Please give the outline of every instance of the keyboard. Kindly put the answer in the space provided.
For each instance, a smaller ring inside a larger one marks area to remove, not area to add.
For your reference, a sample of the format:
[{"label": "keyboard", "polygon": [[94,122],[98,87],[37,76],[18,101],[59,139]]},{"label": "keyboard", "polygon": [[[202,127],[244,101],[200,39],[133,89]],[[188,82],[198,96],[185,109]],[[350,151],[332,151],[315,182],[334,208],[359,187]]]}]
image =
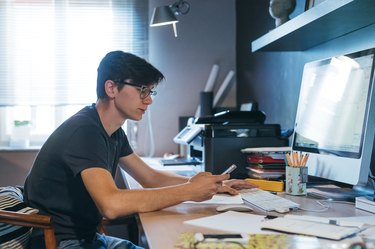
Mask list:
[{"label": "keyboard", "polygon": [[294,209],[299,207],[299,204],[292,201],[283,197],[273,194],[268,191],[257,188],[252,188],[254,189],[248,189],[242,190],[240,191],[242,199],[246,202],[247,202],[265,211],[274,211],[278,209],[286,209],[284,208]]}]

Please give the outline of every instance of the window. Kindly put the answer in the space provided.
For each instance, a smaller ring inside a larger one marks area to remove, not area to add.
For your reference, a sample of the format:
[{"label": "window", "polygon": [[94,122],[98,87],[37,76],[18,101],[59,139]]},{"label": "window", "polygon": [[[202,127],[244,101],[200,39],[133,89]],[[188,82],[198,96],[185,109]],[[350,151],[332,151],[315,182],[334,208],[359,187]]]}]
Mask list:
[{"label": "window", "polygon": [[0,146],[12,145],[16,146],[23,145],[25,136],[29,138],[30,146],[40,146],[52,131],[67,118],[84,106],[96,101],[96,70],[101,59],[108,52],[112,50],[124,50],[146,58],[148,53],[148,0],[40,0],[36,1],[16,0],[2,0],[0,4],[0,49],[0,61],[0,103]]}]

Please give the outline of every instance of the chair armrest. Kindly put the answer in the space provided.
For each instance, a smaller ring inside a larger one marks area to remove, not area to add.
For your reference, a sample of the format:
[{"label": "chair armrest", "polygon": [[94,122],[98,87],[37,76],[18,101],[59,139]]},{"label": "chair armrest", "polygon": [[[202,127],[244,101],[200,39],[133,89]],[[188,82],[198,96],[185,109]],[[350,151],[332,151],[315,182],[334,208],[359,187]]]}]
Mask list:
[{"label": "chair armrest", "polygon": [[57,249],[55,235],[51,217],[46,215],[34,214],[28,214],[9,211],[0,210],[0,223],[3,223],[15,225],[43,229],[45,243],[46,249]]},{"label": "chair armrest", "polygon": [[52,228],[52,218],[48,216],[44,215],[36,214],[28,214],[9,211],[0,210],[0,221],[1,223],[5,223],[22,226],[41,228],[43,229],[46,228]]}]

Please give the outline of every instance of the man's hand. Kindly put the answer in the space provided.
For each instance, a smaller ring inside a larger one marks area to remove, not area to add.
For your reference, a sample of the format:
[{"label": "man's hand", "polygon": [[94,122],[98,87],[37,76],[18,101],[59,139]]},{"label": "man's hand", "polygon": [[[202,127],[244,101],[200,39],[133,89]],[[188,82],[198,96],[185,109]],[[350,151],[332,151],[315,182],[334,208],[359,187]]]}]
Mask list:
[{"label": "man's hand", "polygon": [[201,172],[196,175],[190,178],[188,182],[189,184],[189,191],[191,194],[191,200],[194,201],[203,201],[211,199],[219,190],[221,187],[222,189],[223,182],[229,178],[229,174],[223,175],[213,175],[209,172]]},{"label": "man's hand", "polygon": [[236,195],[239,194],[239,190],[244,189],[254,188],[257,187],[257,186],[246,180],[236,179],[233,179],[229,180],[223,181],[223,184],[219,187],[218,192],[223,193],[228,193],[232,195]]}]

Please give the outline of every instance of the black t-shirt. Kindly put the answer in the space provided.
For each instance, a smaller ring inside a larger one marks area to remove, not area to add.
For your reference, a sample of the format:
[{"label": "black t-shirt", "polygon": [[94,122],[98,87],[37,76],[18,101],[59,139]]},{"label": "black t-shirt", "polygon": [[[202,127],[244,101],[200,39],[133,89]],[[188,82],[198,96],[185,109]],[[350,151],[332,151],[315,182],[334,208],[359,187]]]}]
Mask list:
[{"label": "black t-shirt", "polygon": [[102,218],[96,206],[87,191],[83,183],[80,172],[85,169],[93,167],[98,167],[106,169],[114,176],[117,166],[120,157],[129,155],[133,152],[130,146],[124,131],[120,128],[109,137],[102,125],[94,104],[84,108],[67,120],[53,132],[42,147],[35,160],[32,168],[25,182],[25,201],[31,206],[39,209],[41,214],[47,214],[52,216],[55,228],[56,237],[59,242],[66,239],[92,239],[99,223]]}]

